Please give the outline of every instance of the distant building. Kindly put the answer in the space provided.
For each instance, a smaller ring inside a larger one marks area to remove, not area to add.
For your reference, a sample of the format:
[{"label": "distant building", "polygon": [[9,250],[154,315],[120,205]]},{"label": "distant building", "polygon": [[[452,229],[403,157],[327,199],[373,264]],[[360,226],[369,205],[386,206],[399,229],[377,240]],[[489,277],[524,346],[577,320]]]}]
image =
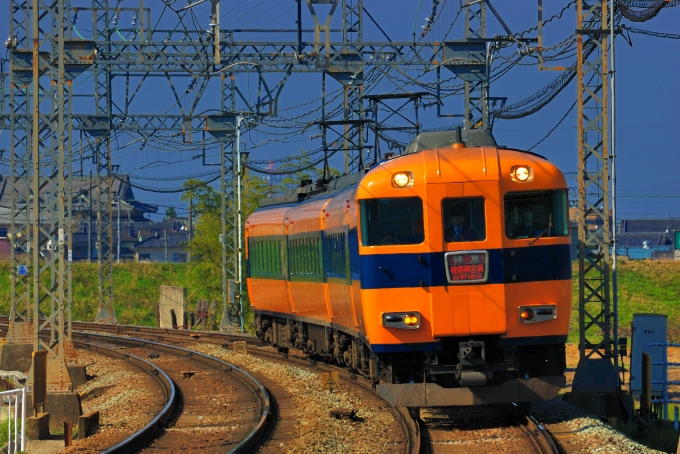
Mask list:
[{"label": "distant building", "polygon": [[[98,185],[95,180],[87,176],[74,176],[72,183],[72,219],[78,221],[82,220],[96,222],[98,210],[108,210],[108,202],[106,198],[106,180],[102,181],[100,185],[102,196],[101,207],[98,207],[97,200]],[[116,221],[120,215],[121,220],[136,221],[150,221],[144,216],[158,212],[158,206],[144,203],[136,200],[128,176],[122,175],[113,179],[111,188],[113,211],[112,216]],[[0,174],[0,227],[9,227],[11,219],[12,195],[10,191],[10,183],[7,176]],[[26,180],[17,180],[15,184],[14,204],[20,210],[15,217],[17,222],[25,222],[24,214],[21,210],[26,205]],[[45,185],[41,185],[41,197],[50,198]],[[41,219],[45,223],[48,219]]]},{"label": "distant building", "polygon": [[154,235],[135,244],[134,249],[136,252],[136,259],[140,262],[167,262],[180,263],[187,262],[188,258],[188,253],[185,247],[189,240],[189,231],[171,232],[164,231],[163,233],[156,232]]},{"label": "distant building", "polygon": [[[603,223],[599,217],[594,214],[589,214],[591,215],[586,216],[586,224],[587,228],[592,230],[600,227]],[[568,215],[569,215],[569,221],[571,226],[578,226],[579,212],[579,207],[570,207]],[[610,209],[609,214],[610,226],[612,219],[612,212]]]},{"label": "distant building", "polygon": [[[187,262],[188,254],[184,247],[189,240],[189,220],[185,218],[165,220],[161,222],[153,222],[146,216],[157,212],[158,206],[137,201],[127,175],[112,179],[112,215],[110,220],[112,232],[112,245],[111,254],[114,259],[162,262]],[[72,189],[72,238],[71,243],[72,257],[73,261],[97,260],[99,253],[97,245],[97,214],[99,210],[108,210],[105,188],[106,182],[102,182],[99,189],[93,178],[76,176],[73,180]],[[11,220],[11,198],[9,180],[4,176],[0,176],[0,254],[9,255],[11,251],[8,236]],[[15,187],[14,203],[18,209],[14,222],[25,223],[25,213],[21,211],[25,204],[26,187],[24,181],[18,181]],[[102,228],[102,242],[108,242],[108,227],[106,223]],[[41,253],[50,254],[52,246],[48,241]],[[102,192],[101,203],[97,203],[98,189]],[[41,219],[41,224],[47,224],[49,218]],[[40,195],[47,197],[47,193]]]},{"label": "distant building", "polygon": [[[617,226],[617,254],[627,256],[631,259],[672,259],[674,249],[674,231],[680,231],[680,219],[622,219]],[[676,259],[680,258],[676,252]]]}]

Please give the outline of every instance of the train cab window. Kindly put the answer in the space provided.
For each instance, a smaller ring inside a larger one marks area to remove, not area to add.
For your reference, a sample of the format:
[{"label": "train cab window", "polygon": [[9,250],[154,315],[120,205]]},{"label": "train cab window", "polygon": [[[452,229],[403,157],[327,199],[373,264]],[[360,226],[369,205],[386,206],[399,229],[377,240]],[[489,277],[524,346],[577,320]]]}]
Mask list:
[{"label": "train cab window", "polygon": [[424,240],[423,207],[422,200],[418,197],[407,197],[405,198],[389,198],[362,200],[360,202],[362,244],[366,246],[376,246],[402,244],[421,244]]},{"label": "train cab window", "polygon": [[447,198],[442,201],[442,214],[444,237],[445,242],[457,242],[482,241],[486,239],[486,231],[484,198],[480,197],[473,197],[469,198]]},{"label": "train cab window", "polygon": [[511,239],[546,237],[562,237],[568,235],[568,219],[567,196],[566,190],[551,190],[516,192],[506,193],[504,200],[504,215],[506,236]]}]

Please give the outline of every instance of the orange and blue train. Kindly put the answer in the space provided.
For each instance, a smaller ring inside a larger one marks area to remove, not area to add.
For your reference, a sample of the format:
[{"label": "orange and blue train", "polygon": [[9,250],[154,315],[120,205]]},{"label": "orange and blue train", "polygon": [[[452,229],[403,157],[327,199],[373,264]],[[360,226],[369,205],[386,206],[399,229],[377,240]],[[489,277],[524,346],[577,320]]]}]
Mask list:
[{"label": "orange and blue train", "polygon": [[450,406],[532,401],[552,398],[565,383],[565,345],[570,323],[572,285],[567,187],[563,174],[542,155],[498,146],[490,133],[484,130],[420,133],[402,154],[388,158],[365,171],[324,182],[305,182],[284,196],[265,199],[245,224],[248,290],[259,338],[283,350],[298,348],[316,359],[335,363],[370,378],[382,396],[394,406],[417,407]]}]

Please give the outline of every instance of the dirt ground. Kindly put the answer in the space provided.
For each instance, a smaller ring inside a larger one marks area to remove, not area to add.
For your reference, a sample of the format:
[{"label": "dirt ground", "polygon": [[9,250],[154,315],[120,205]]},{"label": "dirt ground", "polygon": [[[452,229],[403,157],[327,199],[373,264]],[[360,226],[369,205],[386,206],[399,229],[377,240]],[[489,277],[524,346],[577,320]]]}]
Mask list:
[{"label": "dirt ground", "polygon": [[[566,392],[571,391],[571,386],[573,378],[579,359],[579,352],[577,344],[569,343],[566,346],[566,354],[567,370],[565,374],[567,378],[567,385],[564,390]],[[668,349],[668,361],[674,363],[680,364],[680,348],[676,347],[672,347]],[[668,373],[668,377],[670,381],[680,381],[680,365],[676,366],[669,366]],[[624,365],[626,370],[625,377],[626,382],[624,385],[624,390],[628,390],[628,385],[630,362],[630,356],[624,357]],[[670,397],[676,400],[680,400],[680,385],[676,385],[669,388]]]}]

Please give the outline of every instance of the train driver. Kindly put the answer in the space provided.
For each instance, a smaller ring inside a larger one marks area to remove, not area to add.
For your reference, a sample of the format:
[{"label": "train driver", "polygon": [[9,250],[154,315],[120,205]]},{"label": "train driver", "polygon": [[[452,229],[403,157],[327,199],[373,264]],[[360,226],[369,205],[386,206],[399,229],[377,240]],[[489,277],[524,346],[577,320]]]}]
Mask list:
[{"label": "train driver", "polygon": [[514,238],[533,238],[540,234],[548,227],[544,224],[535,222],[534,217],[534,206],[528,203],[521,203],[519,206],[519,210],[521,217],[521,223],[513,229]]},{"label": "train driver", "polygon": [[464,203],[457,203],[449,209],[449,214],[451,225],[450,227],[445,229],[444,233],[445,241],[448,242],[458,242],[473,241],[477,240],[477,234],[475,230],[469,227],[467,222],[468,212],[468,205]]}]

